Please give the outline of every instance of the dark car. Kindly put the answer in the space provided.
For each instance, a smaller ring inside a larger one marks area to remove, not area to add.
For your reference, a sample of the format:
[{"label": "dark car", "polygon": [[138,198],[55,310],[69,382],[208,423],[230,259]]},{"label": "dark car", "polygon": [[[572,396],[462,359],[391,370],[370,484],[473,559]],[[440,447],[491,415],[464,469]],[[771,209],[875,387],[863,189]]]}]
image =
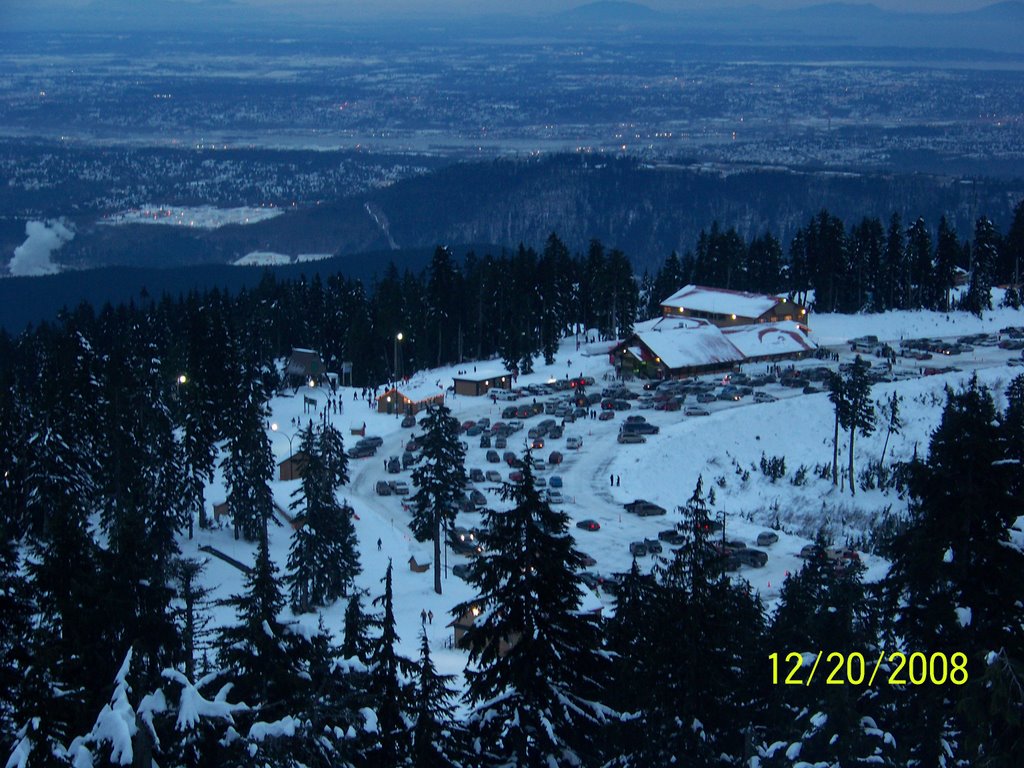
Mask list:
[{"label": "dark car", "polygon": [[666,509],[658,505],[643,499],[637,499],[624,505],[626,511],[639,516],[657,516],[666,514]]},{"label": "dark car", "polygon": [[389,484],[385,481],[381,480],[376,483],[375,487],[375,491],[377,495],[382,496],[389,496],[392,494],[392,490]]},{"label": "dark car", "polygon": [[485,457],[487,462],[492,463],[499,463],[500,459],[499,455],[496,450],[487,450]]},{"label": "dark car", "polygon": [[663,550],[661,542],[658,540],[645,539],[645,543],[650,554],[661,554]]},{"label": "dark car", "polygon": [[403,419],[401,423],[401,427],[406,428],[411,428],[416,426],[416,421],[415,417],[411,414],[407,414]]},{"label": "dark car", "polygon": [[503,449],[507,448],[507,440],[505,436],[501,435],[496,437],[494,443],[494,447],[498,449]]},{"label": "dark car", "polygon": [[581,559],[582,565],[589,568],[597,564],[597,560],[588,554],[583,552],[579,552]]},{"label": "dark car", "polygon": [[347,455],[351,458],[366,458],[375,455],[376,450],[374,447],[366,445],[358,445],[358,444],[347,451]]},{"label": "dark car", "polygon": [[766,531],[759,533],[756,539],[756,544],[759,546],[769,546],[777,542],[779,538],[777,533],[773,531]]},{"label": "dark car", "polygon": [[452,566],[452,574],[457,577],[465,579],[469,576],[470,565],[465,563],[460,563]]},{"label": "dark car", "polygon": [[472,468],[469,473],[469,477],[472,482],[484,482],[485,478],[484,472],[478,468]]},{"label": "dark car", "polygon": [[645,557],[648,553],[647,543],[640,541],[630,543],[629,548],[630,554],[634,557]]},{"label": "dark car", "polygon": [[576,523],[576,527],[582,530],[593,531],[598,531],[601,527],[597,521],[590,519],[582,520]]},{"label": "dark car", "polygon": [[416,458],[414,454],[407,451],[402,454],[402,465],[403,469],[407,468],[411,466],[416,463]]},{"label": "dark car", "polygon": [[384,443],[383,438],[376,436],[367,436],[360,440],[359,443],[363,443],[371,446],[375,448],[379,447]]},{"label": "dark car", "polygon": [[509,406],[504,408],[501,415],[502,419],[513,419],[517,417],[518,410],[517,406]]},{"label": "dark car", "polygon": [[491,448],[491,440],[490,436],[486,434],[482,434],[480,437],[479,446],[481,448]]},{"label": "dark car", "polygon": [[476,507],[481,507],[486,505],[486,498],[482,492],[476,489],[472,489],[469,493],[469,499]]},{"label": "dark car", "polygon": [[600,413],[599,418],[600,421],[605,421],[610,420],[614,418],[614,412],[610,410],[605,410]]},{"label": "dark car", "polygon": [[731,553],[730,558],[735,560],[741,564],[753,567],[764,567],[768,561],[768,554],[763,551],[755,549],[746,548],[735,550]]}]

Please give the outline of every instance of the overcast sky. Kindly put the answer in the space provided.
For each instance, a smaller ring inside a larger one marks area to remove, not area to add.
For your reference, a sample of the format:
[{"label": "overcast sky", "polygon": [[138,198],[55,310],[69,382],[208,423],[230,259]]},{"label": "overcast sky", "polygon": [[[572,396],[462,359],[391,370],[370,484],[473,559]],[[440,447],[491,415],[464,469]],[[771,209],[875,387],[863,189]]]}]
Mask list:
[{"label": "overcast sky", "polygon": [[[20,10],[30,9],[35,12],[51,10],[57,13],[63,8],[90,9],[100,12],[112,7],[130,7],[134,13],[144,13],[147,6],[186,6],[189,11],[201,13],[203,9],[215,6],[256,6],[266,10],[280,10],[283,14],[299,11],[327,11],[330,15],[373,16],[456,14],[462,16],[496,12],[543,14],[564,10],[585,4],[586,0],[455,0],[0,0],[0,5],[7,6],[6,15],[17,15]],[[767,8],[786,9],[816,4],[816,0],[645,0],[644,5],[662,11],[721,8],[728,6],[760,5]],[[975,10],[996,0],[874,0],[873,4],[885,9],[922,12]]]}]

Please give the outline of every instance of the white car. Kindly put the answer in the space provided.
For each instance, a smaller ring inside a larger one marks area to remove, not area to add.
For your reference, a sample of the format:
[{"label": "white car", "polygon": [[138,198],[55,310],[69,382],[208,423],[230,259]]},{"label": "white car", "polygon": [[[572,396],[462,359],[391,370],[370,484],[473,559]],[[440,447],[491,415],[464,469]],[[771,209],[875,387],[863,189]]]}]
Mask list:
[{"label": "white car", "polygon": [[582,446],[583,442],[582,438],[573,436],[566,439],[566,447],[569,449],[578,449]]},{"label": "white car", "polygon": [[556,490],[548,489],[546,493],[547,502],[550,504],[560,504],[564,503],[564,498],[560,491]]}]

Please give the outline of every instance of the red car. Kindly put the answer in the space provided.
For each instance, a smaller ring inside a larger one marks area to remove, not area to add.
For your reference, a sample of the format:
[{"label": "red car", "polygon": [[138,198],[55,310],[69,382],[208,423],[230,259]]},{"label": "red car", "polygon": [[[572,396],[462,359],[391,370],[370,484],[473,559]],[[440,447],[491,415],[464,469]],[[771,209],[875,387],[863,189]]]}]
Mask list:
[{"label": "red car", "polygon": [[576,527],[583,530],[592,531],[596,531],[600,530],[600,525],[596,520],[586,519],[588,520],[583,520],[576,523]]}]

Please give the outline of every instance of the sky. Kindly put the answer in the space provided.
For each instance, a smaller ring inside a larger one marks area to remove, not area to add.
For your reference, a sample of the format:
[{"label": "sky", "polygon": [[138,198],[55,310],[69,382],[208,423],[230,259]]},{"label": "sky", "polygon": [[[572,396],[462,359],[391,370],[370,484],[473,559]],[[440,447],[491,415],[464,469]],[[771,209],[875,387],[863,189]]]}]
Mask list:
[{"label": "sky", "polygon": [[[516,0],[515,4],[504,0],[1,0],[7,10],[0,17],[17,15],[30,10],[36,12],[53,10],[56,14],[65,9],[91,9],[99,12],[116,7],[130,7],[137,13],[144,13],[147,7],[168,7],[179,6],[196,13],[233,6],[244,8],[248,6],[281,13],[318,12],[333,16],[346,15],[353,17],[418,15],[450,15],[467,16],[485,13],[549,14],[585,4],[586,0]],[[790,9],[816,4],[823,0],[645,0],[643,4],[660,11],[706,10],[734,6],[756,5],[773,9]],[[996,0],[874,0],[873,4],[888,10],[923,12],[951,12],[973,10],[990,4]]]}]

